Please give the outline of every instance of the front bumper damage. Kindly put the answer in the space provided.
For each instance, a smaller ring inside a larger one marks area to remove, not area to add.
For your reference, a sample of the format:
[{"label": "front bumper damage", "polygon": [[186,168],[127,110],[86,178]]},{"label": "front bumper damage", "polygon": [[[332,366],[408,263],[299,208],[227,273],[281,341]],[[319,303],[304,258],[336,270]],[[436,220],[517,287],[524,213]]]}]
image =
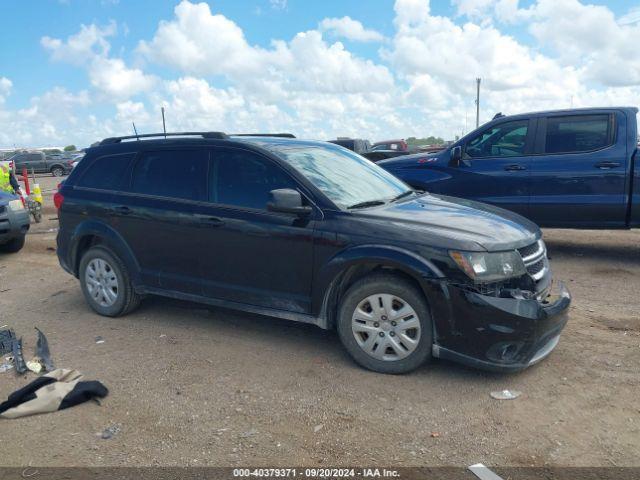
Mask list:
[{"label": "front bumper damage", "polygon": [[560,282],[538,297],[516,290],[508,291],[507,296],[493,296],[485,295],[442,282],[438,290],[445,297],[447,306],[439,312],[434,312],[435,330],[434,356],[459,362],[473,367],[496,371],[518,371],[537,363],[549,355],[558,343],[560,334],[566,323],[571,297],[565,286]]}]

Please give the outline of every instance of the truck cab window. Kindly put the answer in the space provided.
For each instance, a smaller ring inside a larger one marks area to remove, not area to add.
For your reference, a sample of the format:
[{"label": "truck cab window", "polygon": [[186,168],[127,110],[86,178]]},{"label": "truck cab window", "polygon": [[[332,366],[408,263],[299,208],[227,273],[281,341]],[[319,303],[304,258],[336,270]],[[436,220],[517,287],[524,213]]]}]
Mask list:
[{"label": "truck cab window", "polygon": [[472,158],[520,156],[524,154],[524,150],[528,129],[528,120],[509,122],[496,125],[478,135],[467,143],[465,154]]}]

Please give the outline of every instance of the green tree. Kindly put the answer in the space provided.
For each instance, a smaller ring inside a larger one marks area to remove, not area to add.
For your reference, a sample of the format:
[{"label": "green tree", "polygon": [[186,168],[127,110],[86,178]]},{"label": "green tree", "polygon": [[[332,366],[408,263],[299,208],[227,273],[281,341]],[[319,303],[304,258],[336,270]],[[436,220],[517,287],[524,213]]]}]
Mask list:
[{"label": "green tree", "polygon": [[64,151],[67,152],[72,151],[76,151],[77,149],[75,145],[69,145],[64,147]]}]

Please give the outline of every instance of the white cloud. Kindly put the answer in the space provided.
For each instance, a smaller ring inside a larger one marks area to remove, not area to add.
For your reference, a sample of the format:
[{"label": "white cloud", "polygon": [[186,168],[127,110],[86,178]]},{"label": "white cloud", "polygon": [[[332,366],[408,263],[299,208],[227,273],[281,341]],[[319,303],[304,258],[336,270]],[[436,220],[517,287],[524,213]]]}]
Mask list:
[{"label": "white cloud", "polygon": [[66,41],[46,36],[41,38],[41,44],[46,50],[50,51],[52,60],[57,61],[80,65],[96,56],[105,56],[109,53],[110,45],[107,38],[116,34],[117,28],[113,22],[103,27],[99,27],[94,24],[87,26],[82,24],[79,33],[69,36]]},{"label": "white cloud", "polygon": [[119,98],[126,98],[148,90],[154,85],[156,80],[153,76],[144,74],[140,69],[128,68],[122,58],[109,58],[110,44],[107,38],[117,33],[116,23],[112,22],[104,27],[99,27],[94,24],[87,26],[82,24],[79,32],[68,37],[66,41],[45,36],[41,40],[42,46],[50,52],[52,60],[73,64],[87,68],[90,83],[103,94]]},{"label": "white cloud", "polygon": [[621,16],[618,20],[618,24],[623,25],[629,25],[634,24],[640,22],[640,6],[629,9],[627,14]]},{"label": "white cloud", "polygon": [[329,32],[335,36],[339,37],[343,37],[350,40],[361,42],[379,42],[384,40],[384,36],[378,32],[374,30],[364,28],[361,22],[352,19],[348,16],[340,18],[326,18],[321,21],[319,25],[319,29],[325,32]]},{"label": "white cloud", "polygon": [[11,92],[11,91],[13,84],[11,80],[5,77],[0,77],[0,105],[4,102],[6,98]]},{"label": "white cloud", "polygon": [[95,57],[91,63],[89,69],[89,78],[92,85],[105,94],[111,96],[118,98],[127,98],[142,92],[148,91],[156,84],[156,77],[144,74],[141,69],[131,68],[127,68],[123,60],[116,58]]},{"label": "white cloud", "polygon": [[272,9],[277,10],[286,10],[287,6],[287,0],[270,0],[270,5]]}]

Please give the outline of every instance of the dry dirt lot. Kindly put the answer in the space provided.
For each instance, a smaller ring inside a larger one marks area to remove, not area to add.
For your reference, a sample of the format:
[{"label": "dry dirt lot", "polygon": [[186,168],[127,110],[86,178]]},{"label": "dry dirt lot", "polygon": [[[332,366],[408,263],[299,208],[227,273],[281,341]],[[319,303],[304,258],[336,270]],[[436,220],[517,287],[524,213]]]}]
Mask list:
[{"label": "dry dirt lot", "polygon": [[[300,465],[314,466],[375,465],[398,466],[448,465],[465,466],[478,462],[496,466],[640,466],[640,231],[545,231],[556,279],[565,279],[574,297],[568,325],[555,352],[543,363],[518,374],[491,374],[438,360],[408,376],[385,376],[360,369],[346,356],[335,333],[300,324],[158,298],[148,298],[138,311],[124,318],[110,319],[94,315],[84,303],[77,281],[59,267],[55,253],[55,212],[49,206],[42,224],[34,225],[22,253],[0,256],[0,325],[8,324],[25,338],[25,356],[30,359],[35,343],[35,325],[47,334],[56,366],[76,369],[108,386],[110,393],[100,406],[90,403],[64,411],[22,419],[1,421],[0,466],[189,465],[193,466]],[[0,374],[0,400],[36,376],[18,377],[11,371]],[[522,396],[513,401],[497,401],[488,396],[491,391],[506,388],[522,390]],[[120,430],[112,439],[100,439],[100,432],[115,424]],[[54,187],[53,178],[40,179],[45,191]],[[105,343],[95,344],[95,336],[103,336]]]}]

